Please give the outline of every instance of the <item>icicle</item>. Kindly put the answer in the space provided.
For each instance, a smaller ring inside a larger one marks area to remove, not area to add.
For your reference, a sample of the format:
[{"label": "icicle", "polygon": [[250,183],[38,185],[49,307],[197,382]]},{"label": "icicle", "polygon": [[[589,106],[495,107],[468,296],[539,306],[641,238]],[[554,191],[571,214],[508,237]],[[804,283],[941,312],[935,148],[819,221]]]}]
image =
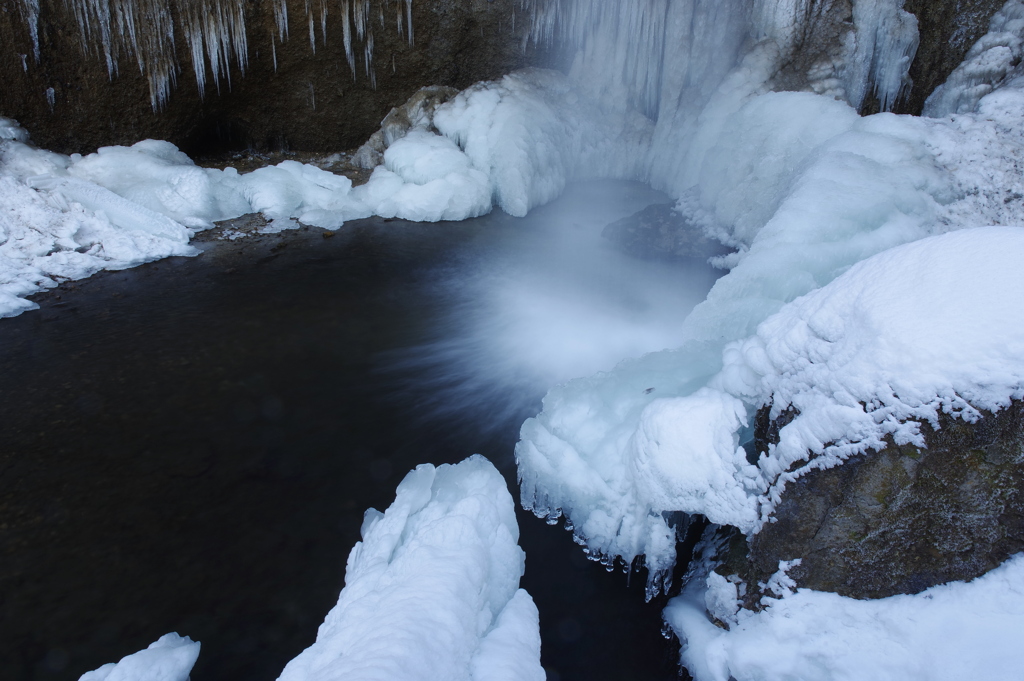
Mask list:
[{"label": "icicle", "polygon": [[353,18],[355,26],[356,35],[359,40],[363,40],[366,32],[366,7],[369,0],[354,0],[353,12]]},{"label": "icicle", "polygon": [[314,20],[311,4],[311,0],[305,0],[305,11],[307,19],[311,50],[315,54],[316,50]]},{"label": "icicle", "polygon": [[272,57],[274,72],[276,73],[278,69],[277,57],[276,52],[276,43],[273,30],[272,29],[270,33],[270,37],[272,52]]},{"label": "icicle", "polygon": [[53,113],[55,106],[55,89],[52,87],[50,87],[45,90],[46,97],[50,112]]},{"label": "icicle", "polygon": [[343,31],[343,42],[347,61],[352,72],[353,80],[356,78],[356,70],[354,53],[352,45],[351,5],[351,0],[341,0]]},{"label": "icicle", "polygon": [[855,108],[860,108],[870,87],[879,100],[882,110],[890,110],[904,93],[910,83],[908,73],[919,44],[917,17],[902,10],[904,0],[855,0],[854,7],[855,40],[847,56],[845,77],[848,102]]},{"label": "icicle", "polygon": [[277,0],[274,7],[275,20],[278,30],[279,39],[282,41],[288,36],[288,19],[287,0]]},{"label": "icicle", "polygon": [[[120,57],[134,59],[141,73],[148,79],[152,106],[157,111],[165,106],[181,67],[177,60],[176,39],[183,39],[201,97],[210,79],[219,93],[222,78],[231,88],[232,68],[236,67],[244,74],[248,66],[248,45],[245,13],[248,0],[62,0],[64,7],[77,25],[79,44],[84,55],[104,60],[110,80],[118,74]],[[379,21],[383,30],[392,7],[391,0],[340,0],[345,55],[354,79],[357,73],[355,40],[362,41],[364,71],[375,88],[373,19]],[[315,7],[312,0],[305,0],[305,10],[311,50],[317,50],[317,22],[322,43],[326,45],[329,0],[317,0],[320,7]],[[274,70],[278,70],[276,43],[287,39],[289,31],[287,0],[269,0],[275,26],[269,32]],[[40,60],[39,16],[41,0],[15,0],[31,38],[34,59]],[[399,0],[395,5],[398,36],[413,44],[412,0]],[[27,55],[23,60],[23,68],[27,71]]]},{"label": "icicle", "polygon": [[320,18],[322,42],[326,47],[327,37],[327,25],[328,9],[325,0],[320,0]]},{"label": "icicle", "polygon": [[39,63],[40,59],[39,26],[39,21],[40,7],[39,0],[21,0],[23,15],[28,26],[33,48],[33,53],[36,63]]},{"label": "icicle", "polygon": [[407,19],[408,43],[410,46],[414,44],[414,31],[412,13],[412,4],[413,0],[405,0]]}]

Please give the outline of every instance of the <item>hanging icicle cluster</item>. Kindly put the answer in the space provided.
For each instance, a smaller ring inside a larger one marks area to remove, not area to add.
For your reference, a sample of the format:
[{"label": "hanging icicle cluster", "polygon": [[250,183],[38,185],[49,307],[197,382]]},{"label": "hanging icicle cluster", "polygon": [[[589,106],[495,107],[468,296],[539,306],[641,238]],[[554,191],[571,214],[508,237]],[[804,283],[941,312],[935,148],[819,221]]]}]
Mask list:
[{"label": "hanging icicle cluster", "polygon": [[112,79],[119,71],[119,58],[124,55],[135,60],[139,70],[148,78],[152,108],[158,110],[164,107],[175,84],[179,68],[176,61],[175,18],[180,24],[180,30],[188,46],[200,91],[205,88],[207,59],[217,88],[222,77],[228,78],[232,58],[243,72],[247,64],[247,42],[243,4],[235,0],[65,0],[65,6],[75,17],[78,28],[78,41],[84,54],[98,57],[105,62],[108,74]]},{"label": "hanging icicle cluster", "polygon": [[[68,12],[75,19],[79,47],[86,56],[99,58],[105,65],[110,79],[118,74],[120,58],[131,58],[148,80],[152,107],[156,111],[165,107],[180,70],[177,60],[176,39],[184,38],[200,94],[204,93],[210,77],[219,93],[222,79],[230,86],[231,68],[236,67],[244,74],[248,64],[248,38],[246,22],[246,0],[60,0],[49,0],[55,5],[47,10]],[[343,46],[353,77],[361,70],[375,89],[373,18],[384,28],[385,18],[395,12],[398,35],[413,45],[412,0],[339,0]],[[334,7],[333,0],[303,0],[312,52],[327,42],[329,8]],[[278,66],[277,44],[288,40],[289,22],[287,0],[262,0],[269,4],[276,29],[270,32],[271,54],[275,72]],[[31,41],[35,62],[40,62],[40,0],[16,0]],[[358,60],[354,50],[358,42],[364,47]]]}]

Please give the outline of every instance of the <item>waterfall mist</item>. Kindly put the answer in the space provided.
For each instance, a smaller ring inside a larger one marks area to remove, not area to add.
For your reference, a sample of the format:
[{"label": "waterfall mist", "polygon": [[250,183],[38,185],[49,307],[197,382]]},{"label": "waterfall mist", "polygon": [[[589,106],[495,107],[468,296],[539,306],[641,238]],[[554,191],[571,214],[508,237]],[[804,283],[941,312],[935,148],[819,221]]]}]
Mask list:
[{"label": "waterfall mist", "polygon": [[600,233],[607,224],[653,203],[665,203],[667,197],[638,183],[590,182],[571,186],[562,198],[522,219],[492,216],[479,219],[501,224],[488,226],[475,247],[439,278],[440,295],[451,301],[449,313],[424,344],[383,356],[381,365],[402,391],[412,393],[424,409],[423,418],[500,425],[536,412],[541,397],[553,385],[613,368],[621,360],[677,345],[679,326],[721,273],[698,260],[686,265],[636,259],[617,251]]}]

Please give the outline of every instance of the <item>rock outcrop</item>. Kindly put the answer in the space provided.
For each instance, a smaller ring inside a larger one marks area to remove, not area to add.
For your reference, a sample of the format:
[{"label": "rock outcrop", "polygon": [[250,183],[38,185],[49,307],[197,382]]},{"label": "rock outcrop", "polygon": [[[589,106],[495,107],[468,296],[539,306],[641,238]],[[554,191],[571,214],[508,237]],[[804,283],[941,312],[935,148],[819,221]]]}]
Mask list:
[{"label": "rock outcrop", "polygon": [[[787,486],[773,517],[749,543],[741,535],[733,534],[721,556],[720,574],[739,574],[751,588],[745,599],[746,606],[756,608],[760,595],[757,587],[778,570],[780,561],[802,560],[787,573],[799,586],[861,599],[922,592],[935,584],[977,578],[1024,549],[1024,404],[1014,401],[1008,409],[984,414],[975,424],[944,414],[937,429],[922,423],[926,448],[891,443],[885,449],[849,459],[842,466],[810,472]],[[771,442],[781,425],[767,420],[764,409],[758,423],[759,447]]]}]

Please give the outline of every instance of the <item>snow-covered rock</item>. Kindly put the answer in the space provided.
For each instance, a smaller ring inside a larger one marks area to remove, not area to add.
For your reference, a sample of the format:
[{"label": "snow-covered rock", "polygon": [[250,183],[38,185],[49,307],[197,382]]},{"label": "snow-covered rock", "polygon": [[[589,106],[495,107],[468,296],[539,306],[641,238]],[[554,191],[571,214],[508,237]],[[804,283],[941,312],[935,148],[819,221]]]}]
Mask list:
[{"label": "snow-covered rock", "polygon": [[200,642],[193,642],[188,636],[182,637],[175,633],[169,633],[154,642],[146,649],[127,656],[116,663],[109,663],[93,671],[87,672],[80,677],[79,681],[187,681],[200,652]]},{"label": "snow-covered rock", "polygon": [[714,626],[705,615],[706,593],[720,598],[727,582],[714,572],[706,585],[696,583],[685,593],[669,602],[664,617],[685,647],[681,659],[696,681],[755,681],[845,679],[872,679],[880,681],[958,681],[968,678],[1008,681],[1019,678],[1024,659],[1024,648],[1020,644],[1020,632],[1024,624],[1024,556],[1018,555],[997,569],[973,581],[936,586],[916,595],[900,595],[877,600],[861,600],[801,588],[779,599],[768,599],[768,607],[760,612],[740,611],[736,622],[727,630]]},{"label": "snow-covered rock", "polygon": [[545,675],[540,663],[540,639],[537,609],[528,593],[518,587],[526,558],[517,544],[518,531],[512,499],[499,472],[485,459],[476,455],[456,465],[431,466],[425,463],[409,473],[399,486],[394,503],[383,513],[367,510],[361,540],[349,556],[344,590],[319,630],[316,642],[287,665],[279,681],[358,681],[402,679],[432,681],[541,681]]}]

